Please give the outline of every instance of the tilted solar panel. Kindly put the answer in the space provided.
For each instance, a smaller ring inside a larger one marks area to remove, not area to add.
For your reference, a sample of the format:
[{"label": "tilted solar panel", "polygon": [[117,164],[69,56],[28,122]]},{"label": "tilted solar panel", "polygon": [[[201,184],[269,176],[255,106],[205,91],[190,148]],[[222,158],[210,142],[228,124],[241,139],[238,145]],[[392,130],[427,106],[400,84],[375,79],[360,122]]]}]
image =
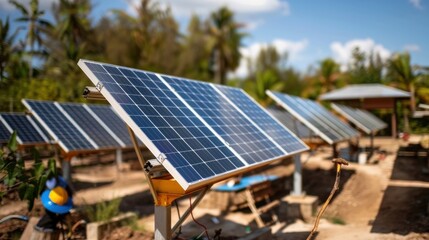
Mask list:
[{"label": "tilted solar panel", "polygon": [[97,144],[98,148],[120,148],[121,144],[112,136],[102,124],[103,124],[86,109],[83,104],[73,103],[59,103],[60,107],[64,109],[64,110],[79,126],[93,141]]},{"label": "tilted solar panel", "polygon": [[125,146],[132,146],[132,142],[125,123],[123,121],[114,111],[111,106],[103,105],[85,105],[89,108],[89,112],[90,111],[103,121],[106,126],[116,135]]},{"label": "tilted solar panel", "polygon": [[261,131],[213,88],[213,86],[207,83],[187,80],[179,78],[162,76],[174,89],[214,130],[231,147],[249,164],[260,162],[270,159],[281,157],[285,153],[277,146]]},{"label": "tilted solar panel", "polygon": [[80,129],[76,125],[69,117],[64,114],[64,110],[57,106],[58,104],[54,102],[30,100],[23,99],[22,102],[30,111],[37,120],[48,132],[55,141],[57,141],[61,148],[66,152],[78,151],[93,150],[97,149],[97,145]]},{"label": "tilted solar panel", "polygon": [[301,122],[293,117],[290,113],[285,110],[283,110],[275,108],[267,108],[267,111],[284,125],[296,135],[300,138],[308,138],[312,136],[311,131],[308,127],[304,126]]},{"label": "tilted solar panel", "polygon": [[11,135],[11,134],[8,130],[3,124],[3,123],[0,122],[0,143],[6,143],[8,142]]},{"label": "tilted solar panel", "polygon": [[13,131],[17,131],[17,140],[18,144],[23,145],[28,145],[49,144],[49,139],[44,134],[40,128],[36,124],[31,117],[22,113],[0,113],[0,120],[9,131],[10,135]]},{"label": "tilted solar panel", "polygon": [[356,109],[357,113],[363,116],[373,123],[376,127],[375,128],[379,130],[386,128],[388,125],[379,118],[375,116],[375,115],[368,111],[363,109]]},{"label": "tilted solar panel", "polygon": [[333,109],[339,113],[362,130],[363,131],[368,134],[370,134],[386,127],[387,125],[377,118],[370,113],[369,112],[339,104],[336,104],[332,103],[331,105]]},{"label": "tilted solar panel", "polygon": [[212,85],[143,71],[134,69],[84,60],[80,60],[78,64],[122,118],[185,190],[193,189],[202,186],[213,183],[232,175],[263,164],[270,160],[279,159],[288,155],[241,113]]},{"label": "tilted solar panel", "polygon": [[307,147],[303,142],[288,129],[286,128],[280,123],[264,109],[259,105],[249,96],[241,89],[223,86],[215,86],[235,105],[259,127],[262,129],[282,147],[285,151],[289,153],[293,153],[297,151],[301,151]]},{"label": "tilted solar panel", "polygon": [[293,115],[320,137],[330,144],[333,144],[342,141],[348,140],[352,138],[357,137],[359,133],[355,130],[340,120],[324,108],[319,104],[313,101],[277,92],[273,92],[268,90],[267,94],[275,101]]},{"label": "tilted solar panel", "polygon": [[318,103],[317,102],[306,99],[305,102],[310,105],[309,106],[311,110],[317,113],[319,117],[324,119],[324,121],[328,124],[340,134],[345,138],[348,139],[359,135],[359,133],[354,129],[344,122],[342,121],[329,111]]}]

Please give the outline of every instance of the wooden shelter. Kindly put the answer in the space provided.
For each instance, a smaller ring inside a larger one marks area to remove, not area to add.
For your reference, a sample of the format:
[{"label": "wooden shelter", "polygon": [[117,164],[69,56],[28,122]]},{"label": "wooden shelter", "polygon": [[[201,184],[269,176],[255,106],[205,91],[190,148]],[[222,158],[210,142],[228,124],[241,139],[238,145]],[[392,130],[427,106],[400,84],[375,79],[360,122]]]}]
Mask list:
[{"label": "wooden shelter", "polygon": [[392,137],[396,137],[398,132],[397,125],[397,101],[405,100],[409,100],[411,96],[409,92],[398,89],[381,84],[357,84],[353,85],[349,85],[340,89],[337,89],[327,93],[323,94],[318,98],[321,100],[342,103],[353,107],[371,110],[372,109],[387,109],[391,111],[391,131]]}]

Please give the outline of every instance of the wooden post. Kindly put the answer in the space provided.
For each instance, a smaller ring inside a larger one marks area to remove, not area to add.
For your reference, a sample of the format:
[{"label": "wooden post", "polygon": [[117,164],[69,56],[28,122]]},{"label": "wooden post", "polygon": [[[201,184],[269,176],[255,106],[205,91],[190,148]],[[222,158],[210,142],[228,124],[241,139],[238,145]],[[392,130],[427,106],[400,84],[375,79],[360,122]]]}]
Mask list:
[{"label": "wooden post", "polygon": [[397,130],[397,104],[396,98],[394,101],[392,114],[391,119],[391,128],[392,138],[396,138],[398,137]]}]

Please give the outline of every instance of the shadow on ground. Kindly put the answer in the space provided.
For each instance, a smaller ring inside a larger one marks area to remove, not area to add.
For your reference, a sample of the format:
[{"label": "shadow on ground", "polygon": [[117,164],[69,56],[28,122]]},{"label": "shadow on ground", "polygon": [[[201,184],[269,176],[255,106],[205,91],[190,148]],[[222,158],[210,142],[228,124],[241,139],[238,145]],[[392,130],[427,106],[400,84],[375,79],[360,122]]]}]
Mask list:
[{"label": "shadow on ground", "polygon": [[406,235],[412,232],[421,233],[429,232],[429,217],[426,211],[429,198],[429,188],[403,187],[388,187],[385,192],[380,208],[372,227],[371,232],[376,233],[394,233],[402,235]]},{"label": "shadow on ground", "polygon": [[[303,188],[307,195],[317,196],[319,199],[319,204],[323,204],[328,197],[331,191],[334,184],[335,180],[336,173],[334,168],[327,170],[318,168],[316,169],[304,169],[302,174],[303,178]],[[342,188],[347,182],[355,173],[355,170],[349,170],[344,168],[341,170],[340,187],[335,194],[331,201],[332,203],[335,199],[341,192],[343,188]]]},{"label": "shadow on ground", "polygon": [[[378,213],[372,225],[371,232],[378,233],[394,233],[402,235],[406,235],[413,232],[418,233],[425,233],[429,232],[429,216],[427,211],[429,199],[429,188],[413,187],[407,187],[389,186],[384,193],[383,199]],[[421,158],[414,156],[398,156],[394,165],[391,178],[393,180],[398,180],[409,181],[429,181],[429,175],[422,172],[426,165],[425,158]],[[404,149],[398,151],[398,155],[403,153]]]}]

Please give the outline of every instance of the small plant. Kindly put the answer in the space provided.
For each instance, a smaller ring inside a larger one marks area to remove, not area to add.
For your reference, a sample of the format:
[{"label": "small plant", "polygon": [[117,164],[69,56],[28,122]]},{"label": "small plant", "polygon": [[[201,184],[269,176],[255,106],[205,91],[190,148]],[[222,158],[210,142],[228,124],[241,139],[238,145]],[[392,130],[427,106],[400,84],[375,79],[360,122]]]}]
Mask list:
[{"label": "small plant", "polygon": [[339,225],[346,225],[346,222],[342,219],[338,217],[333,217],[328,219],[331,223]]},{"label": "small plant", "polygon": [[119,210],[119,206],[121,202],[122,198],[118,198],[113,200],[101,202],[91,206],[87,206],[84,210],[84,212],[90,222],[93,222],[106,221],[118,215],[120,211]]},{"label": "small plant", "polygon": [[56,176],[56,163],[54,159],[50,159],[48,162],[47,167],[44,166],[36,149],[33,150],[34,163],[29,170],[25,170],[24,161],[22,158],[18,157],[17,150],[16,132],[13,132],[5,150],[0,149],[0,181],[3,182],[6,187],[6,191],[0,192],[0,200],[7,194],[11,192],[18,191],[20,200],[28,200],[28,210],[31,211],[34,205],[34,201],[40,194],[45,187],[45,184],[48,176]]}]

